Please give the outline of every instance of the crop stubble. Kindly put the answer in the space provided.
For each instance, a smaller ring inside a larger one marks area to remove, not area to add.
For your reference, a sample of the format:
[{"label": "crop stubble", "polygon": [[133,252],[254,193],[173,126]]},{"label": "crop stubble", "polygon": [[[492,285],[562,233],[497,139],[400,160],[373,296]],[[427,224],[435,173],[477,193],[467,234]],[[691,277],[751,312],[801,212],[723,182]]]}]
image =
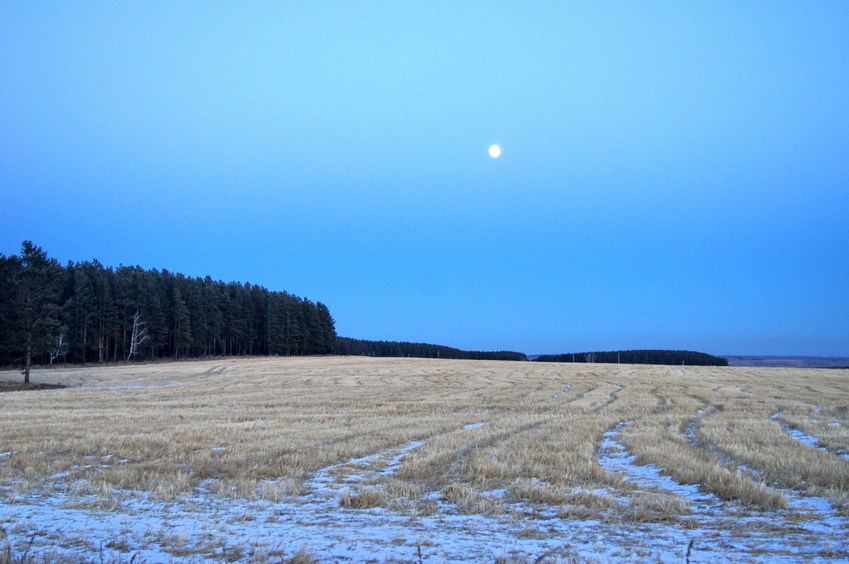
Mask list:
[{"label": "crop stubble", "polygon": [[[248,499],[288,500],[308,493],[310,478],[323,468],[413,444],[390,476],[377,472],[345,494],[341,506],[351,508],[380,506],[422,514],[445,510],[435,498],[461,513],[500,514],[521,503],[526,508],[556,508],[562,517],[665,521],[692,514],[692,504],[665,491],[647,491],[598,463],[602,435],[624,423],[617,437],[640,464],[653,464],[682,484],[696,484],[738,512],[760,512],[786,507],[785,490],[826,497],[843,516],[849,512],[849,462],[838,454],[849,446],[849,371],[824,370],[529,363],[344,357],[319,358],[255,358],[35,371],[34,380],[69,385],[66,389],[0,394],[0,469],[0,498],[57,490],[74,494],[94,494],[105,507],[120,502],[120,491],[143,490],[167,500],[197,492]],[[810,448],[786,434],[787,425],[819,438],[822,449]]]}]

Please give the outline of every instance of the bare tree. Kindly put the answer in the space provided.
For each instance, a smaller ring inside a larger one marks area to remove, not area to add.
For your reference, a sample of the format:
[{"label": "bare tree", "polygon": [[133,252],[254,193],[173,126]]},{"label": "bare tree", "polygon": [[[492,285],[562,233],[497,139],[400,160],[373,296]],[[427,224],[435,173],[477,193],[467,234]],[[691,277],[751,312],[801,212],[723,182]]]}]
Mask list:
[{"label": "bare tree", "polygon": [[52,345],[48,351],[51,366],[55,360],[61,356],[65,356],[68,352],[68,343],[64,332],[62,332],[54,339]]},{"label": "bare tree", "polygon": [[585,353],[585,359],[587,363],[594,363],[597,357],[597,353]]},{"label": "bare tree", "polygon": [[140,313],[136,312],[133,317],[133,324],[129,352],[127,359],[128,361],[138,354],[140,346],[143,343],[148,339],[148,333],[145,324],[141,319]]}]

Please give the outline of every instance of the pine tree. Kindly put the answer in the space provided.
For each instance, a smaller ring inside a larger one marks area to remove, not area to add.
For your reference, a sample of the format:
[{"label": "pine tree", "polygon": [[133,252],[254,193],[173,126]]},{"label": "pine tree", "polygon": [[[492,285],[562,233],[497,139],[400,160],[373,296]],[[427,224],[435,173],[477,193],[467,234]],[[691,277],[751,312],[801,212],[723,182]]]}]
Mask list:
[{"label": "pine tree", "polygon": [[179,358],[181,351],[186,357],[188,354],[188,349],[192,341],[191,326],[191,320],[187,306],[178,287],[175,285],[174,289],[172,307],[172,325],[173,345],[174,359]]},{"label": "pine tree", "polygon": [[282,292],[272,292],[261,286],[236,282],[226,283],[154,270],[122,266],[115,270],[97,262],[69,263],[65,269],[38,247],[27,241],[20,256],[0,257],[0,364],[21,363],[28,382],[31,364],[53,362],[60,358],[77,363],[115,361],[129,359],[218,355],[272,354],[284,355],[329,354],[336,346],[334,322],[326,306]]},{"label": "pine tree", "polygon": [[24,383],[29,383],[33,356],[45,352],[57,335],[59,306],[58,301],[60,292],[61,268],[55,259],[49,259],[44,251],[30,241],[24,241],[20,259],[21,268],[19,274],[18,290],[19,296],[19,322],[25,348]]},{"label": "pine tree", "polygon": [[0,255],[0,365],[16,363],[19,358],[23,358],[23,350],[20,346],[21,340],[19,332],[18,309],[18,285],[21,267],[20,261],[17,256],[7,257]]},{"label": "pine tree", "polygon": [[328,307],[321,302],[317,302],[315,306],[317,310],[319,331],[320,336],[318,342],[318,349],[315,353],[322,354],[331,354],[334,348],[336,336],[335,327],[335,322],[331,315]]}]

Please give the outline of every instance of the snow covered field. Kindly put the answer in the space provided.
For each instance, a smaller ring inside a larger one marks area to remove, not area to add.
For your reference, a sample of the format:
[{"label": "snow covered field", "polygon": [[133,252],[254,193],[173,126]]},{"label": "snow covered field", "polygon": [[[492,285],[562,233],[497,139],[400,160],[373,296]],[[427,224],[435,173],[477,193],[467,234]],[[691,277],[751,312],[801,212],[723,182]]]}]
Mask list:
[{"label": "snow covered field", "polygon": [[[839,448],[846,436],[849,375],[846,371],[812,372],[762,369],[659,367],[328,358],[324,359],[252,359],[38,372],[38,380],[74,384],[70,389],[0,394],[0,562],[5,549],[13,559],[107,562],[230,561],[261,562],[310,557],[318,561],[551,561],[656,560],[672,562],[847,560],[849,465]],[[673,461],[676,449],[701,455],[744,485],[755,484],[764,496],[750,498],[710,483],[682,483],[683,468],[646,462],[650,457]],[[823,468],[792,480],[782,476],[772,445],[786,459]],[[827,445],[797,428],[805,423],[829,431]],[[738,443],[754,429],[760,432],[757,448],[744,449]],[[659,451],[644,446],[642,439],[669,446]]]}]

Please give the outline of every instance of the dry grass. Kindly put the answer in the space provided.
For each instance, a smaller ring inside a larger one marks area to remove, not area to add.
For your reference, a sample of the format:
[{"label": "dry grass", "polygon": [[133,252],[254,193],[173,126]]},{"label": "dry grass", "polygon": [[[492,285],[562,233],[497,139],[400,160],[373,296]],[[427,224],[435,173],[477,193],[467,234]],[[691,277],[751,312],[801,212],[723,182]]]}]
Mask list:
[{"label": "dry grass", "polygon": [[352,509],[365,509],[377,507],[386,507],[388,504],[388,496],[383,488],[373,487],[360,489],[355,492],[346,492],[343,496],[340,503],[341,507]]},{"label": "dry grass", "polygon": [[[104,509],[121,502],[121,490],[145,490],[163,499],[177,498],[198,490],[221,496],[277,501],[304,493],[305,481],[321,468],[422,441],[422,446],[407,452],[397,473],[351,491],[342,502],[343,507],[435,508],[432,491],[464,513],[501,513],[506,501],[557,506],[563,516],[615,515],[637,521],[658,521],[689,513],[685,501],[662,492],[640,492],[622,476],[605,470],[597,460],[602,435],[621,422],[634,422],[622,430],[621,441],[644,463],[653,463],[682,483],[696,484],[722,499],[759,510],[783,507],[786,498],[775,488],[790,488],[830,498],[845,507],[849,498],[849,463],[839,456],[803,446],[783,432],[782,423],[797,427],[837,452],[849,448],[849,371],[741,368],[666,367],[327,357],[323,358],[260,358],[34,371],[34,381],[69,385],[62,389],[0,394],[0,499],[24,492],[56,490],[95,497]],[[503,502],[489,492],[506,489]],[[615,492],[625,503],[597,491]],[[0,380],[19,377],[12,372],[0,375]]]},{"label": "dry grass", "polygon": [[765,509],[783,508],[787,504],[785,497],[732,464],[726,466],[708,450],[690,444],[681,431],[686,421],[667,416],[641,420],[630,426],[623,433],[625,444],[634,452],[639,453],[638,462],[660,466],[679,483],[698,485],[705,491],[711,493],[724,500],[734,500]]},{"label": "dry grass", "polygon": [[503,503],[499,500],[484,496],[477,489],[461,484],[454,483],[447,486],[440,492],[444,500],[456,506],[458,513],[463,514],[483,514],[496,515],[504,512],[504,508]]},{"label": "dry grass", "polygon": [[285,560],[283,560],[283,564],[313,564],[318,561],[309,553],[308,547],[303,546],[298,550],[296,554],[289,558]]}]

